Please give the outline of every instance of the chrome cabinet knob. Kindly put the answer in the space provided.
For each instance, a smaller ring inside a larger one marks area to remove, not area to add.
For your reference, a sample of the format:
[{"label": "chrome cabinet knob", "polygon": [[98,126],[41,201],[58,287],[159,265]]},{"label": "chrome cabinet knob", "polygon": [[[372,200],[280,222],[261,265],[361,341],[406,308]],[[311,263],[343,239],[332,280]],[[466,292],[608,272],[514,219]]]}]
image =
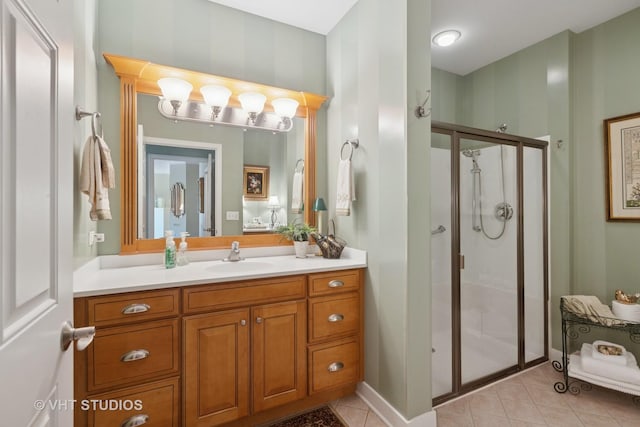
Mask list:
[{"label": "chrome cabinet knob", "polygon": [[259,317],[256,318],[256,323],[261,324],[263,322],[263,318]]}]

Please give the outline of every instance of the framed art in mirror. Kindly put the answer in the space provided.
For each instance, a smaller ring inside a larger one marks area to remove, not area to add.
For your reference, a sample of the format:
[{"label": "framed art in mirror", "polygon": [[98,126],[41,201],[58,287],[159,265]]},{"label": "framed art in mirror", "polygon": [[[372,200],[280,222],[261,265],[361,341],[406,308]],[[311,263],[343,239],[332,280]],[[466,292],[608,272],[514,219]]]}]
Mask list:
[{"label": "framed art in mirror", "polygon": [[608,200],[607,221],[640,221],[640,112],[628,115],[611,118],[604,120],[605,142],[605,152],[607,172],[607,194]]},{"label": "framed art in mirror", "polygon": [[259,200],[263,201],[268,199],[269,195],[269,167],[263,166],[257,166],[245,165],[243,168],[243,195],[246,200]]}]

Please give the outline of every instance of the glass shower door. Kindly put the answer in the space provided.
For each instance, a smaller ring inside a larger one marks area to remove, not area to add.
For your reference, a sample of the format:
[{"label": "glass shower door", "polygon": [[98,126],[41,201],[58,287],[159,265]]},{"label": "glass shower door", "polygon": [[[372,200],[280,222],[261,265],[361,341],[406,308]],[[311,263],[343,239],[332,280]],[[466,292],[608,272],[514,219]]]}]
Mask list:
[{"label": "glass shower door", "polygon": [[518,261],[517,252],[518,238],[517,147],[501,144],[490,138],[460,137],[459,169],[460,253],[460,323],[461,385],[464,386],[518,365]]}]

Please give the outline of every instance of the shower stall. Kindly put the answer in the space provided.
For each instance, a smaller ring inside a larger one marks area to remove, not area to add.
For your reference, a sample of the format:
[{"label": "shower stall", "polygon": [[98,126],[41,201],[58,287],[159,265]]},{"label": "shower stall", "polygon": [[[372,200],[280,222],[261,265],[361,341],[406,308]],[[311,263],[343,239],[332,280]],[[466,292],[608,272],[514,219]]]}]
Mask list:
[{"label": "shower stall", "polygon": [[433,404],[438,404],[513,373],[547,360],[548,355],[547,142],[508,134],[504,123],[494,132],[433,121],[431,158],[432,278],[432,387]]}]

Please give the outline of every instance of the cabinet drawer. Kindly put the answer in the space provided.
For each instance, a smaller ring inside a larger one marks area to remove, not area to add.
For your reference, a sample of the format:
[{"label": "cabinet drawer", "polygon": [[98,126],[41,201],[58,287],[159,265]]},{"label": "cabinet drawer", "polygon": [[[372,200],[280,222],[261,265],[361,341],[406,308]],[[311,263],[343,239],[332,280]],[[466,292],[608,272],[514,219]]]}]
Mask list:
[{"label": "cabinet drawer", "polygon": [[185,288],[183,296],[184,313],[196,313],[206,311],[246,306],[260,303],[300,299],[306,297],[306,276],[292,276],[273,279],[263,279],[245,282],[227,283]]},{"label": "cabinet drawer", "polygon": [[[88,427],[119,427],[128,425],[135,426],[143,425],[147,427],[178,427],[179,413],[179,377],[147,384],[145,386],[133,387],[97,396],[93,396],[78,403],[81,410],[87,411]],[[140,424],[143,420],[147,420],[144,424]]]},{"label": "cabinet drawer", "polygon": [[88,322],[89,325],[102,326],[121,324],[173,316],[177,316],[179,311],[179,289],[129,293],[121,295],[90,297],[86,298]]},{"label": "cabinet drawer", "polygon": [[179,369],[178,344],[179,335],[178,331],[178,319],[142,323],[137,325],[101,329],[97,330],[94,342],[88,348],[88,390],[91,391],[148,379],[162,375],[177,374]]},{"label": "cabinet drawer", "polygon": [[318,392],[341,387],[350,384],[356,383],[360,377],[359,342],[358,338],[352,338],[331,343],[313,346],[309,347],[309,362],[311,374],[309,390],[309,394],[313,394]]},{"label": "cabinet drawer", "polygon": [[309,311],[310,315],[309,334],[309,341],[313,342],[329,338],[335,338],[346,335],[358,333],[360,325],[360,302],[359,293],[355,292],[351,292],[333,296],[314,298],[309,299]]},{"label": "cabinet drawer", "polygon": [[360,286],[360,270],[350,270],[342,272],[321,273],[309,275],[309,296],[329,295],[341,292],[358,290]]}]

